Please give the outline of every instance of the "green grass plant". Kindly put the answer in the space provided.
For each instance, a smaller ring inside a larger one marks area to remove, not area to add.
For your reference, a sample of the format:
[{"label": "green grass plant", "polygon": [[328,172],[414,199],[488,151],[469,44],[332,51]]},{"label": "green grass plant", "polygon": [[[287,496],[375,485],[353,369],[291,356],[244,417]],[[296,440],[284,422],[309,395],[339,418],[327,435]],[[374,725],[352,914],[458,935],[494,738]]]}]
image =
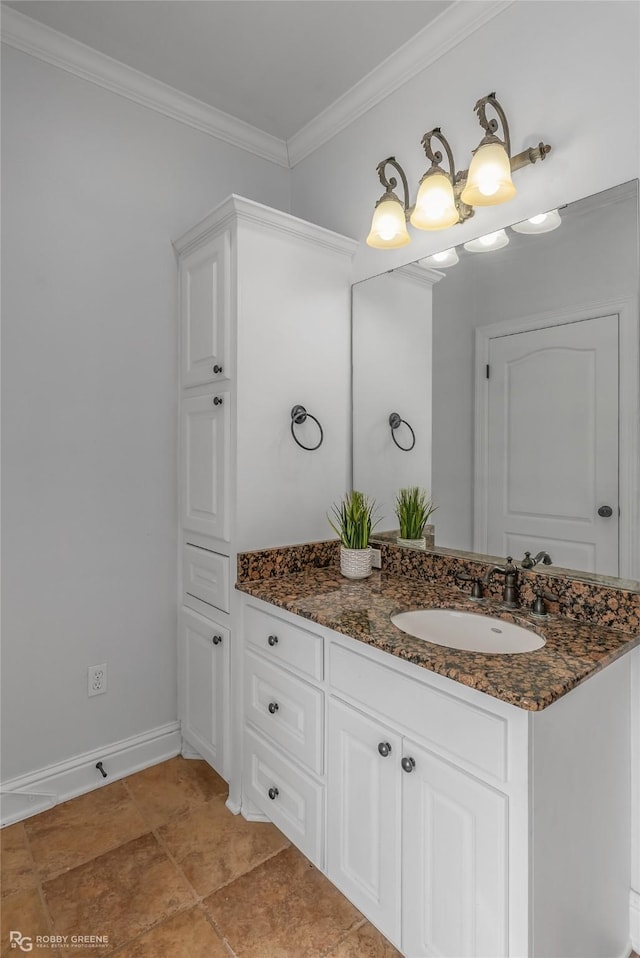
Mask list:
[{"label": "green grass plant", "polygon": [[424,536],[424,528],[429,518],[437,507],[433,505],[432,501],[425,490],[417,486],[413,487],[401,488],[396,496],[395,511],[400,527],[400,538],[418,540]]},{"label": "green grass plant", "polygon": [[359,491],[355,490],[346,494],[340,502],[332,505],[333,518],[329,515],[328,520],[333,530],[338,536],[343,547],[350,549],[364,549],[368,547],[371,532],[380,520],[373,517],[375,502]]}]

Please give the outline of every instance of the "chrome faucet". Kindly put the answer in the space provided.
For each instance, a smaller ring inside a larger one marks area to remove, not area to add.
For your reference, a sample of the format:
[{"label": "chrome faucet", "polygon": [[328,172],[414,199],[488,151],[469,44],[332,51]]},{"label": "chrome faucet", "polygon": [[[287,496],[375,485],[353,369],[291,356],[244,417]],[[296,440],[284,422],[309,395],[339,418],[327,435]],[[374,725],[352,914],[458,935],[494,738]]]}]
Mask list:
[{"label": "chrome faucet", "polygon": [[514,609],[519,607],[519,586],[518,579],[519,575],[518,570],[513,563],[511,556],[508,555],[505,566],[495,565],[488,569],[483,578],[483,584],[488,585],[494,573],[499,573],[505,576],[505,581],[503,591],[503,605],[507,608]]}]

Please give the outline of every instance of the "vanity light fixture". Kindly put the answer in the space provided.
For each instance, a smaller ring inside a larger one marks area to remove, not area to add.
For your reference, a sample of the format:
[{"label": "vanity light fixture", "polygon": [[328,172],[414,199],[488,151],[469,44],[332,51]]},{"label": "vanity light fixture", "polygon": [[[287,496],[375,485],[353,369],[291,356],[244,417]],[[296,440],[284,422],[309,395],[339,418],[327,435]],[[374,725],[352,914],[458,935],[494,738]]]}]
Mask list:
[{"label": "vanity light fixture", "polygon": [[556,209],[535,216],[519,223],[514,224],[511,228],[516,232],[524,234],[539,234],[549,232],[558,228],[561,224],[561,218],[558,210]]},{"label": "vanity light fixture", "polygon": [[460,261],[455,246],[449,249],[432,255],[421,260],[421,263],[430,267],[439,268],[445,268],[454,266]]},{"label": "vanity light fixture", "polygon": [[[390,249],[407,245],[411,241],[406,226],[407,221],[421,230],[439,230],[463,222],[474,215],[474,206],[487,206],[500,204],[512,198],[517,193],[511,177],[513,172],[545,158],[552,148],[542,142],[512,157],[509,128],[505,113],[495,97],[494,92],[478,100],[474,108],[485,135],[474,152],[470,168],[456,173],[451,147],[438,126],[425,134],[421,142],[431,166],[420,180],[415,206],[410,205],[408,182],[403,169],[392,155],[378,164],[377,173],[386,191],[376,204],[367,244],[375,248]],[[396,194],[397,180],[395,176],[386,177],[386,165],[392,166],[401,177],[404,193],[402,201]],[[447,155],[448,171],[442,168],[443,153],[432,148],[432,139],[439,141]],[[487,106],[496,112],[502,128],[502,139],[497,134],[499,123],[495,118],[487,119]]]},{"label": "vanity light fixture", "polygon": [[509,242],[509,238],[504,229],[500,229],[463,244],[465,249],[470,252],[480,252],[480,253],[492,251],[505,247]]}]

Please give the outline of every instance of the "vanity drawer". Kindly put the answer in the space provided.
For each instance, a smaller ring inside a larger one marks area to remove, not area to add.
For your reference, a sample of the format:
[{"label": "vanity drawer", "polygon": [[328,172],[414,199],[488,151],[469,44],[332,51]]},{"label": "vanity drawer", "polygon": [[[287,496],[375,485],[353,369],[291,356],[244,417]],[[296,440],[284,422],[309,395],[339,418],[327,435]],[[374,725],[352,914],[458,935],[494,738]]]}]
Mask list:
[{"label": "vanity drawer", "polygon": [[185,595],[194,597],[224,612],[229,612],[229,557],[186,543],[183,548],[183,588]]},{"label": "vanity drawer", "polygon": [[324,788],[281,756],[259,736],[245,728],[243,789],[247,798],[268,817],[313,863],[322,868]]},{"label": "vanity drawer", "polygon": [[505,718],[382,665],[332,642],[329,655],[330,679],[332,690],[365,707],[375,714],[403,727],[410,734],[435,751],[458,764],[462,761],[469,770],[487,775],[501,782],[508,781],[508,724]]},{"label": "vanity drawer", "polygon": [[304,676],[320,681],[323,677],[323,640],[321,636],[302,628],[293,625],[279,617],[247,605],[245,609],[244,622],[245,637],[248,646],[266,655],[273,660]]},{"label": "vanity drawer", "polygon": [[245,655],[244,684],[244,702],[246,719],[258,727],[270,741],[274,742],[316,773],[321,775],[323,763],[323,695],[320,690],[286,672],[282,669],[247,651]]}]

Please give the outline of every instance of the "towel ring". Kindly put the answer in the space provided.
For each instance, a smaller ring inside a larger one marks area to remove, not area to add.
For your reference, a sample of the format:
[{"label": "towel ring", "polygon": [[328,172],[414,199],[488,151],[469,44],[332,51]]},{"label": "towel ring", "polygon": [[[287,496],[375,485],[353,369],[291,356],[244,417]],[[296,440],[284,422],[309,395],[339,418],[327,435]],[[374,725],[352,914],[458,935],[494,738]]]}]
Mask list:
[{"label": "towel ring", "polygon": [[[298,404],[293,407],[291,411],[291,433],[295,442],[303,449],[309,451],[313,451],[317,449],[322,445],[323,439],[323,429],[318,419],[314,416],[306,411],[305,407]],[[317,424],[319,431],[319,441],[314,446],[307,446],[300,442],[295,433],[294,426],[303,424],[307,419],[311,419]]]},{"label": "towel ring", "polygon": [[[395,412],[390,414],[389,419],[389,424],[391,428],[391,432],[392,438],[397,447],[403,451],[411,451],[415,445],[416,439],[414,431],[408,422],[400,417],[398,413]],[[401,445],[397,440],[395,434],[395,430],[403,423],[406,425],[410,432],[412,438],[411,445],[406,447]]]}]

